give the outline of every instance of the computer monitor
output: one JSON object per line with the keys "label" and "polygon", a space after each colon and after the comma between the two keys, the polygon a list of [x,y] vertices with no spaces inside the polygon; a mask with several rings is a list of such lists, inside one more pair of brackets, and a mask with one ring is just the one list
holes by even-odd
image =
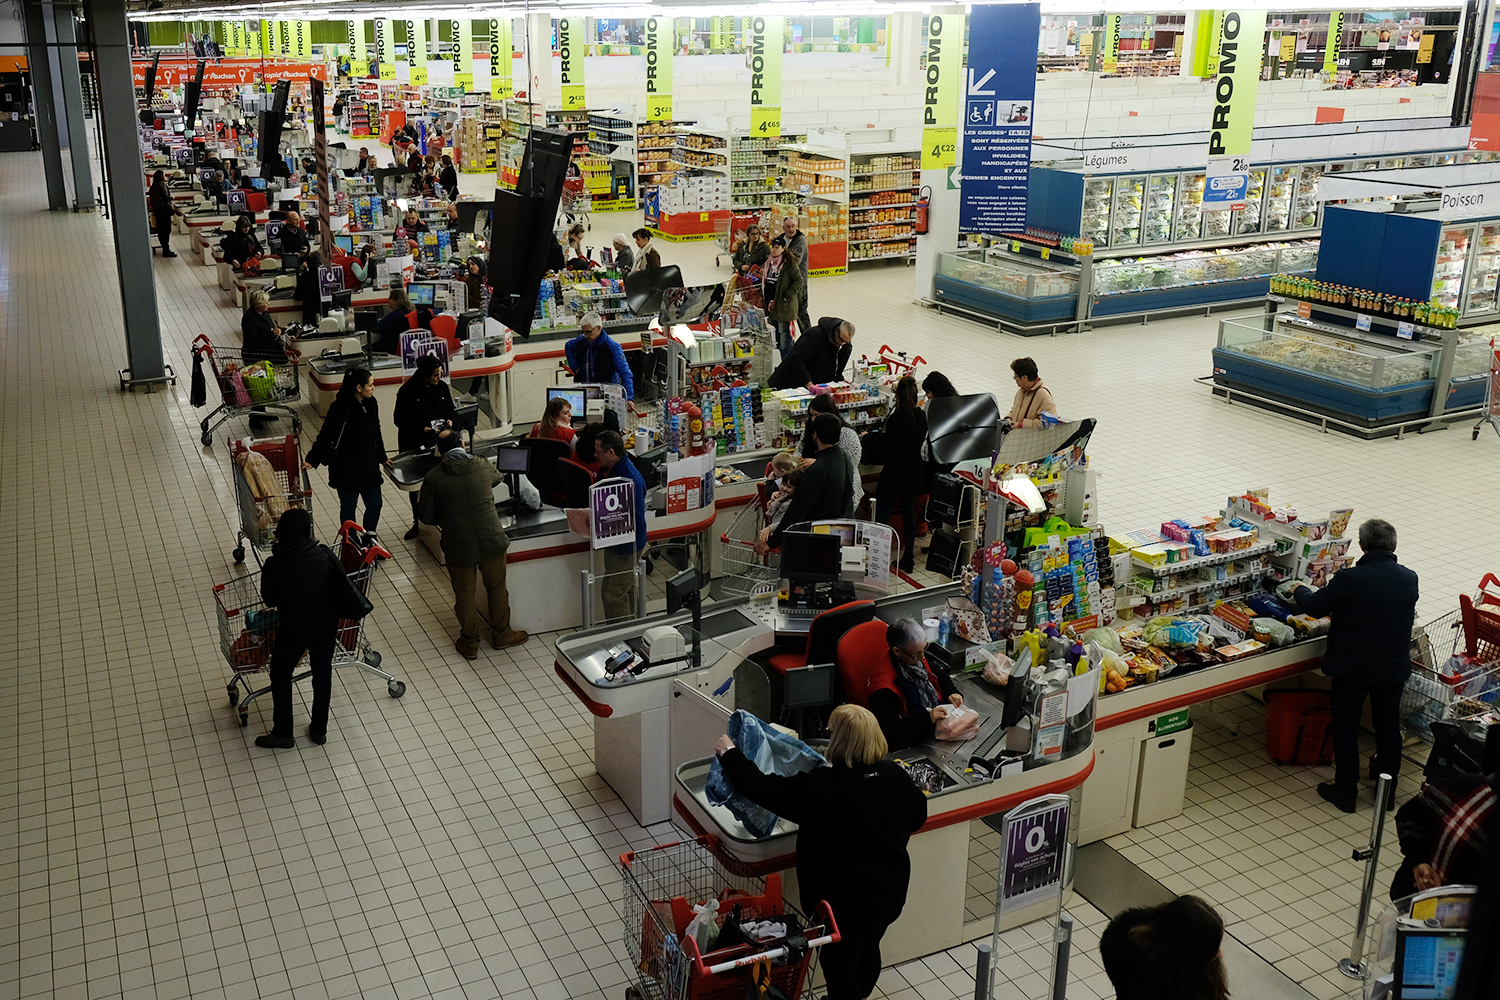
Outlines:
{"label": "computer monitor", "polygon": [[832,663],[808,665],[804,667],[787,669],[784,676],[782,707],[786,710],[818,707],[831,704],[836,700],[835,693],[836,665]]}
{"label": "computer monitor", "polygon": [[780,576],[785,579],[807,582],[837,582],[840,578],[842,539],[836,534],[807,531],[785,531],[782,537]]}
{"label": "computer monitor", "polygon": [[547,387],[546,392],[546,398],[549,405],[553,398],[561,398],[568,401],[575,419],[580,419],[585,416],[586,408],[586,390],[581,387]]}
{"label": "computer monitor", "polygon": [[349,310],[352,306],[352,291],[339,291],[332,293],[331,308],[337,310]]}
{"label": "computer monitor", "polygon": [[485,313],[479,309],[469,309],[460,314],[457,319],[456,334],[461,340],[476,340],[485,338]]}
{"label": "computer monitor", "polygon": [[334,245],[345,253],[353,255],[354,250],[354,239],[353,235],[341,234],[333,236]]}
{"label": "computer monitor", "polygon": [[280,256],[281,270],[285,273],[292,274],[296,274],[299,270],[301,266],[301,256],[294,254],[284,254]]}
{"label": "computer monitor", "polygon": [[259,192],[265,191],[268,187],[268,183],[266,177],[251,177],[252,190]]}
{"label": "computer monitor", "polygon": [[1398,926],[1391,1000],[1445,1000],[1454,996],[1467,937],[1466,929],[1418,929]]}
{"label": "computer monitor", "polygon": [[407,286],[408,296],[414,306],[423,306],[432,307],[435,302],[436,285],[428,283],[413,283]]}
{"label": "computer monitor", "polygon": [[687,569],[671,577],[665,584],[666,609],[668,614],[673,614],[685,608],[692,608],[701,600],[700,583],[696,569]]}
{"label": "computer monitor", "polygon": [[517,447],[500,447],[495,454],[495,460],[498,469],[503,472],[521,474],[528,474],[530,459],[532,453],[529,448]]}
{"label": "computer monitor", "polygon": [[214,183],[214,177],[215,171],[208,169],[199,170],[199,176],[200,182],[206,190]]}

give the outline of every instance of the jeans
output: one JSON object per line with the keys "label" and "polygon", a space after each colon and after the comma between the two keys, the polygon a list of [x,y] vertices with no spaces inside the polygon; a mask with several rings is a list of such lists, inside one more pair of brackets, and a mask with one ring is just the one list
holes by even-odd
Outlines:
{"label": "jeans", "polygon": [[607,620],[634,620],[637,616],[637,570],[638,554],[633,544],[625,549],[604,549],[604,578],[601,584],[601,595],[604,612]]}
{"label": "jeans", "polygon": [[785,322],[773,322],[777,337],[777,345],[784,360],[789,355],[794,343],[791,334],[791,321]]}
{"label": "jeans", "polygon": [[842,939],[837,944],[825,946],[820,957],[826,983],[827,1000],[862,1000],[874,991],[881,969],[880,942],[890,922],[845,908],[835,914]]}
{"label": "jeans", "polygon": [[1360,717],[1367,697],[1371,700],[1372,721],[1375,733],[1377,769],[1395,778],[1399,773],[1402,740],[1399,719],[1399,703],[1406,682],[1370,682],[1354,679],[1335,677],[1331,683],[1331,705],[1333,740],[1335,756],[1335,785],[1340,791],[1352,794],[1357,792],[1361,772],[1358,733]]}
{"label": "jeans", "polygon": [[892,507],[899,502],[902,521],[900,569],[909,573],[914,567],[916,528],[915,507],[915,492],[896,493],[888,492],[876,494],[875,524],[888,524]]}
{"label": "jeans", "polygon": [[480,635],[480,618],[476,604],[476,571],[483,580],[487,592],[489,624],[494,638],[502,637],[510,633],[510,612],[508,596],[506,557],[503,553],[476,565],[457,566],[450,562],[448,568],[455,599],[454,611],[460,626],[460,641],[466,644],[477,646]]}
{"label": "jeans", "polygon": [[376,532],[383,503],[381,485],[377,484],[362,488],[337,488],[340,504],[340,524],[350,521],[356,521],[356,512],[357,502],[362,498],[365,504],[366,518],[361,526],[372,533]]}
{"label": "jeans", "polygon": [[336,620],[330,618],[326,623],[307,630],[283,627],[279,629],[269,669],[273,702],[273,736],[293,736],[292,688],[294,671],[304,652],[309,654],[313,698],[309,728],[311,735],[321,736],[326,733],[331,691],[332,661],[337,630]]}

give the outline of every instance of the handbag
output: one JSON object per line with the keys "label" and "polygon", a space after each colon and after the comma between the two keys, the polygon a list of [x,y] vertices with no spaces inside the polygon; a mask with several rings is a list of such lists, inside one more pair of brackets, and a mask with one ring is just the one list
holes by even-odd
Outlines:
{"label": "handbag", "polygon": [[328,583],[328,597],[335,613],[340,619],[361,620],[373,611],[373,604],[364,593],[360,592],[349,578],[338,559],[327,546],[323,546],[332,570]]}

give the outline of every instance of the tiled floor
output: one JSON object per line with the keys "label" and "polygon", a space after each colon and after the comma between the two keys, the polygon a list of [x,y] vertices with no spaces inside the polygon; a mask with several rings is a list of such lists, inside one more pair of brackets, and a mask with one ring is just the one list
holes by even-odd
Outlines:
{"label": "tiled floor", "polygon": [[[550,635],[470,663],[453,652],[447,577],[418,548],[398,541],[375,586],[374,642],[409,689],[400,701],[357,672],[337,675],[329,745],[272,753],[251,746],[270,710],[258,702],[246,732],[227,705],[209,588],[237,574],[228,557],[237,516],[222,447],[200,448],[187,390],[192,336],[230,337],[238,322],[208,270],[183,258],[155,262],[165,344],[182,381],[170,393],[119,394],[114,371],[126,365],[108,223],[98,216],[47,214],[38,155],[0,155],[0,551],[0,763],[0,997],[336,997],[543,1000],[620,996],[631,973],[623,961],[618,854],[679,836],[668,826],[641,829],[591,767],[591,722],[551,674]],[[1393,519],[1402,532],[1402,556],[1423,575],[1423,613],[1438,614],[1500,559],[1484,523],[1500,487],[1495,442],[1452,431],[1400,441],[1355,441],[1214,399],[1191,379],[1208,371],[1215,321],[1198,317],[1025,341],[912,305],[911,270],[880,265],[812,285],[813,314],[843,314],[858,323],[861,351],[888,343],[923,355],[964,389],[1012,393],[1006,363],[1020,353],[1035,356],[1065,415],[1100,417],[1093,448],[1106,524],[1128,528],[1218,507],[1229,492],[1260,485],[1313,511],[1345,505]],[[1347,995],[1349,984],[1327,974],[1346,937],[1359,870],[1346,858],[1369,819],[1333,814],[1310,790],[1327,770],[1272,768],[1259,752],[1258,709],[1247,702],[1230,707],[1245,719],[1238,738],[1202,719],[1184,816],[1110,841],[1171,889],[1205,894],[1221,906],[1236,936],[1318,997]],[[972,996],[972,947],[886,970],[880,995],[908,1000]],[[1096,959],[1102,915],[1077,899],[1068,908],[1080,921],[1070,997],[1108,996]],[[1046,948],[1037,944],[998,961],[1027,997],[1042,994]],[[662,245],[693,282],[714,276],[711,247]],[[406,501],[389,490],[385,535],[398,539]],[[335,507],[325,490],[315,512],[320,535],[333,535]],[[632,216],[597,217],[599,235],[634,227]],[[1007,935],[1015,943],[1046,934],[1035,926]]]}

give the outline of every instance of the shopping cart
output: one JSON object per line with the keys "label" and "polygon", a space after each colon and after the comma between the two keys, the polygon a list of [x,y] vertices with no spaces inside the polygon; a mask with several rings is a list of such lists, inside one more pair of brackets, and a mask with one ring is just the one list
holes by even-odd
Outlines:
{"label": "shopping cart", "polygon": [[581,221],[587,228],[591,228],[591,216],[592,198],[587,190],[585,179],[581,177],[568,177],[561,192],[560,207],[569,225]]}
{"label": "shopping cart", "polygon": [[715,220],[715,239],[718,250],[715,256],[716,267],[721,265],[723,256],[732,255],[734,248],[732,238],[733,216]]}
{"label": "shopping cart", "polygon": [[[260,573],[256,571],[213,588],[222,652],[234,675],[227,687],[230,706],[238,708],[240,727],[247,727],[250,702],[271,690],[269,684],[256,690],[252,686],[251,677],[268,672],[276,637],[277,611],[266,606],[260,596]],[[385,680],[391,698],[400,698],[405,692],[406,684],[380,668],[382,654],[371,649],[361,619],[339,619],[332,662],[335,667],[354,665]],[[339,559],[354,587],[367,596],[379,561],[390,556],[371,535],[353,522],[345,522],[340,531]],[[311,675],[310,670],[293,676],[293,684]]]}
{"label": "shopping cart", "polygon": [[919,355],[913,357],[909,359],[906,352],[896,352],[887,345],[881,344],[877,364],[885,365],[892,376],[914,375],[916,366],[920,364],[926,364],[925,359]]}
{"label": "shopping cart", "polygon": [[757,499],[742,506],[720,537],[722,551],[724,576],[720,584],[724,597],[750,597],[776,592],[779,582],[778,553],[762,555],[755,551],[755,544],[765,523],[766,486],[763,482]]}
{"label": "shopping cart", "polygon": [[1482,427],[1487,424],[1500,436],[1500,349],[1496,348],[1493,337],[1489,345],[1491,349],[1490,368],[1489,375],[1486,385],[1486,402],[1484,415],[1472,430],[1472,439],[1477,440]]}
{"label": "shopping cart", "polygon": [[672,843],[620,856],[624,877],[624,937],[637,971],[638,986],[626,991],[637,1000],[743,1000],[756,977],[780,989],[788,1000],[798,1000],[808,979],[817,948],[840,941],[836,922],[826,903],[819,903],[812,925],[783,939],[731,946],[701,954],[694,939],[683,934],[694,914],[693,905],[717,899],[720,914],[730,914],[737,905],[743,921],[786,918],[789,932],[803,917],[783,904],[780,875],[773,874],[763,879],[735,874],[715,857],[713,837],[699,837],[696,841]]}
{"label": "shopping cart", "polygon": [[[244,563],[247,541],[261,563],[260,553],[269,550],[275,541],[275,530],[282,514],[293,507],[312,508],[312,492],[306,471],[302,469],[302,458],[296,433],[281,437],[261,439],[233,439],[229,441],[231,460],[230,474],[234,483],[241,521],[233,554],[236,563]],[[270,469],[268,482],[265,466],[252,458],[253,454],[263,458]]]}
{"label": "shopping cart", "polygon": [[195,358],[208,358],[221,395],[221,404],[201,421],[201,441],[204,446],[212,445],[212,433],[230,417],[246,413],[257,407],[283,410],[292,416],[295,428],[300,430],[300,421],[290,403],[301,398],[297,363],[289,356],[284,362],[262,361],[245,361],[242,349],[212,345],[206,336],[200,334],[193,340],[191,348]]}
{"label": "shopping cart", "polygon": [[1460,608],[1415,630],[1412,645],[1412,672],[1404,688],[1398,713],[1406,732],[1432,743],[1432,722],[1444,719],[1465,718],[1490,711],[1500,695],[1500,592],[1500,580],[1487,574],[1475,595],[1460,595]]}
{"label": "shopping cart", "polygon": [[763,285],[757,269],[746,275],[735,275],[730,280],[725,302],[725,309],[739,303],[759,309],[764,309]]}

